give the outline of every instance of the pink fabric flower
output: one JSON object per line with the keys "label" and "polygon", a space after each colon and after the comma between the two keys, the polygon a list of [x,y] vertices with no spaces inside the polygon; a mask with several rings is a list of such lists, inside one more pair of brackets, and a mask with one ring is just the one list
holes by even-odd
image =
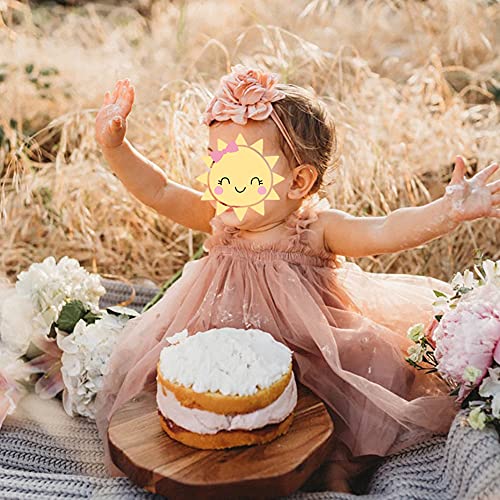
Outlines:
{"label": "pink fabric flower", "polygon": [[[492,298],[485,286],[480,291],[481,298],[473,292],[468,293],[467,300],[460,301],[457,308],[445,314],[433,333],[433,338],[436,343],[435,357],[438,362],[438,370],[444,375],[464,386],[474,387],[478,385],[486,375],[494,360],[500,364],[500,304],[483,298]],[[473,367],[478,370],[479,375],[472,384],[464,377],[465,371],[468,367]],[[498,292],[491,292],[498,298]],[[459,395],[465,394],[463,389]]]}
{"label": "pink fabric flower", "polygon": [[268,118],[272,111],[272,103],[285,97],[283,92],[275,88],[278,78],[278,74],[263,72],[239,64],[231,68],[232,72],[221,78],[217,91],[203,114],[203,123],[207,125],[214,119],[220,121],[230,120],[242,125],[246,124],[248,119],[261,120]]}

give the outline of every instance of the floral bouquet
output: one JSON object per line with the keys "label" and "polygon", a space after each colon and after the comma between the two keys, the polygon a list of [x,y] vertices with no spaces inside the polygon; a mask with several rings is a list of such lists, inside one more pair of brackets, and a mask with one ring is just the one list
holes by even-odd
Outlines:
{"label": "floral bouquet", "polygon": [[70,416],[79,415],[94,418],[94,399],[100,388],[113,347],[127,321],[140,313],[130,309],[116,306],[103,310],[99,309],[99,299],[105,292],[98,274],[88,273],[75,259],[64,257],[57,263],[53,257],[48,257],[41,263],[33,263],[28,270],[19,274],[15,286],[0,286],[0,427],[7,415],[13,412],[18,401],[30,386],[34,385],[35,392],[42,398],[47,399],[62,395],[64,409]]}
{"label": "floral bouquet", "polygon": [[463,273],[457,273],[451,283],[455,294],[450,296],[435,290],[436,300],[433,305],[436,316],[430,325],[415,324],[408,331],[408,337],[416,343],[409,348],[406,360],[414,367],[427,373],[436,372],[450,385],[452,395],[456,395],[463,409],[469,409],[467,424],[476,429],[483,429],[488,424],[495,427],[500,437],[500,261],[487,260],[475,266],[473,271],[467,270]]}

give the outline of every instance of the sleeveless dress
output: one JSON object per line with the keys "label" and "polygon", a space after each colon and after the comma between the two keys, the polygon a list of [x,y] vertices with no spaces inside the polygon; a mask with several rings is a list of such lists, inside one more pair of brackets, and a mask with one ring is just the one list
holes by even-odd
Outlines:
{"label": "sleeveless dress", "polygon": [[435,375],[425,375],[411,367],[404,359],[411,342],[406,336],[407,329],[416,322],[428,323],[432,318],[433,289],[450,293],[450,285],[434,278],[414,275],[370,273],[324,250],[314,252],[308,243],[311,232],[308,226],[318,219],[318,211],[325,207],[323,202],[307,203],[288,217],[285,224],[290,237],[278,243],[264,245],[240,238],[238,230],[222,225],[218,218],[212,219],[213,233],[204,243],[209,256],[185,264],[182,276],[151,309],[128,322],[111,358],[103,389],[97,397],[97,423],[106,448],[106,462],[112,475],[123,475],[110,461],[106,443],[106,433],[110,417],[122,404],[139,393],[147,383],[154,381],[157,361],[168,337],[186,328],[190,334],[218,327],[257,328],[268,332],[294,352],[294,371],[298,381],[312,390],[326,403],[335,425],[333,450],[321,472],[328,476],[337,463],[347,465],[353,476],[373,464],[373,460],[398,451],[438,433],[447,433],[458,408],[446,384]]}

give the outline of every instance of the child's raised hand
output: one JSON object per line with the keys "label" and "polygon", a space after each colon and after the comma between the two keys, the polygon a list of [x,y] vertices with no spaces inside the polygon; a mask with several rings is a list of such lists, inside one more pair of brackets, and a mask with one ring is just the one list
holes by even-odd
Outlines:
{"label": "child's raised hand", "polygon": [[493,217],[500,218],[500,180],[491,183],[487,183],[488,179],[498,170],[499,166],[497,163],[493,163],[475,175],[470,180],[465,178],[466,167],[462,157],[457,156],[454,169],[451,180],[446,189],[444,198],[449,200],[450,216],[455,222],[459,222],[477,219],[484,217]]}
{"label": "child's raised hand", "polygon": [[108,90],[105,94],[103,103],[97,115],[95,125],[95,137],[97,141],[101,146],[111,148],[116,147],[122,144],[126,133],[126,119],[132,108],[135,96],[135,90],[128,79],[117,81],[111,94]]}

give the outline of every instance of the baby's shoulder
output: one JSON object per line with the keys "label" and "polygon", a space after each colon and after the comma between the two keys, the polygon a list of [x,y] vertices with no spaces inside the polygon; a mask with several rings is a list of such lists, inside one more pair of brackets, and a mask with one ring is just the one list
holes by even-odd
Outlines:
{"label": "baby's shoulder", "polygon": [[349,214],[340,210],[329,207],[329,208],[317,212],[317,220],[311,225],[311,229],[317,234],[316,239],[321,241],[321,243],[326,251],[331,251],[331,250],[327,242],[327,234],[329,237],[333,233],[338,233],[340,235],[343,231],[344,226],[347,220],[353,217]]}
{"label": "baby's shoulder", "polygon": [[322,227],[323,229],[332,224],[339,223],[339,224],[348,219],[352,218],[353,216],[341,210],[332,208],[331,207],[324,210],[318,211],[317,215],[317,219],[318,227]]}

